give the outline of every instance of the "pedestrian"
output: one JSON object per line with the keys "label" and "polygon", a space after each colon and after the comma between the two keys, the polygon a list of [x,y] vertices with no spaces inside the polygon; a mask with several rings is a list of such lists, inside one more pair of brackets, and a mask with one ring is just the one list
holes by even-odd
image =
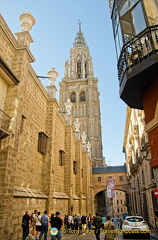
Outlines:
{"label": "pedestrian", "polygon": [[38,212],[36,218],[36,239],[39,239],[39,237],[41,230],[41,219],[40,212]]}
{"label": "pedestrian", "polygon": [[68,215],[65,215],[64,220],[64,226],[66,230],[68,227]]}
{"label": "pedestrian", "polygon": [[86,229],[86,219],[87,221],[85,214],[83,214],[81,218],[82,229],[82,233],[84,233]]}
{"label": "pedestrian", "polygon": [[[53,219],[55,216],[54,212],[53,214],[52,212],[50,219],[49,218],[50,226],[51,224],[52,217]],[[52,227],[53,226],[51,226],[51,227]]]}
{"label": "pedestrian", "polygon": [[41,220],[41,232],[39,238],[39,240],[42,238],[42,237],[44,233],[44,240],[48,240],[47,239],[48,225],[49,219],[47,215],[47,210],[45,210],[44,213],[44,215],[42,215]]}
{"label": "pedestrian", "polygon": [[89,216],[88,215],[87,220],[88,230],[92,230],[92,226],[93,218],[90,213]]}
{"label": "pedestrian", "polygon": [[156,229],[158,229],[158,210],[155,209],[154,214],[155,219]]}
{"label": "pedestrian", "polygon": [[31,219],[31,228],[30,233],[32,236],[32,238],[34,238],[36,225],[36,221],[37,213],[39,211],[35,210],[34,211],[32,214]]}
{"label": "pedestrian", "polygon": [[78,230],[79,219],[78,218],[77,214],[75,214],[74,219],[74,230]]}
{"label": "pedestrian", "polygon": [[82,233],[82,228],[81,217],[79,213],[78,216],[78,225],[79,233],[77,234],[81,235]]}
{"label": "pedestrian", "polygon": [[117,217],[115,216],[112,217],[112,222],[113,222],[116,228],[117,230],[118,228],[118,226]]}
{"label": "pedestrian", "polygon": [[50,223],[52,228],[56,228],[57,229],[56,233],[58,234],[54,235],[51,235],[51,240],[57,240],[55,239],[60,240],[62,239],[62,233],[61,228],[63,224],[62,222],[61,215],[59,211],[56,212],[56,217],[51,218]]}
{"label": "pedestrian", "polygon": [[122,219],[118,214],[117,219],[118,225],[118,229],[121,230],[122,228]]}
{"label": "pedestrian", "polygon": [[30,216],[28,214],[28,209],[27,211],[26,209],[25,214],[22,218],[22,222],[23,234],[23,240],[24,240],[28,237],[29,233],[29,226],[31,222],[30,220]]}
{"label": "pedestrian", "polygon": [[94,218],[95,234],[97,240],[100,240],[100,229],[102,225],[102,219],[99,215],[99,212],[96,212],[96,216]]}
{"label": "pedestrian", "polygon": [[115,232],[116,228],[114,222],[111,221],[111,217],[109,216],[107,216],[107,220],[104,224],[104,230],[106,230],[109,232],[105,233],[105,240],[114,240],[115,237],[116,239],[116,233]]}
{"label": "pedestrian", "polygon": [[70,213],[68,216],[68,229],[72,229],[72,218],[73,218]]}
{"label": "pedestrian", "polygon": [[102,229],[104,229],[104,223],[106,222],[106,218],[103,214],[102,217]]}

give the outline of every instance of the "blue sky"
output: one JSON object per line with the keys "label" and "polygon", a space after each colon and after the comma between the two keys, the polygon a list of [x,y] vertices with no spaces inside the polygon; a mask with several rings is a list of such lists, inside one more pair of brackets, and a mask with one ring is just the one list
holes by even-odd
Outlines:
{"label": "blue sky", "polygon": [[[89,48],[93,63],[95,77],[98,78],[100,95],[103,148],[103,154],[106,159],[108,165],[110,164],[111,166],[124,164],[125,157],[123,152],[122,154],[123,144],[126,105],[119,97],[119,85],[117,75],[117,64],[112,29],[108,0],[48,0],[42,1],[44,0],[0,0],[1,13],[6,22],[13,33],[20,32],[20,27],[19,16],[27,11],[31,12],[37,22],[30,33],[34,41],[30,47],[33,55],[36,61],[32,65],[38,76],[47,76],[48,71],[54,66],[59,75],[56,82],[57,89],[59,90],[59,83],[64,75],[64,65],[66,60],[69,59],[70,53],[70,49],[72,48],[76,34],[78,30],[78,18],[82,23],[81,28]],[[48,80],[43,80],[42,82],[45,86],[49,85]]]}

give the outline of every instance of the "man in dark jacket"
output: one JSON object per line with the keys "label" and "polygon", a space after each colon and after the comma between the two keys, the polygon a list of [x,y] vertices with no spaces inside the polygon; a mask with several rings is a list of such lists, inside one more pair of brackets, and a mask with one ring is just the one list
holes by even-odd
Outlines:
{"label": "man in dark jacket", "polygon": [[[52,229],[51,228],[53,235],[51,235],[51,240],[57,240],[55,239],[60,240],[61,240],[62,236],[62,232],[61,229],[63,222],[62,224],[62,220],[60,216],[60,212],[58,210],[56,213],[56,217],[50,219],[52,220],[50,222]],[[56,232],[55,230],[56,228]]]}
{"label": "man in dark jacket", "polygon": [[25,240],[29,234],[29,224],[31,223],[30,218],[29,214],[28,216],[28,212],[26,209],[25,214],[22,218],[22,222],[23,234],[23,240]]}
{"label": "man in dark jacket", "polygon": [[102,218],[100,217],[98,212],[96,212],[96,217],[95,215],[94,220],[95,231],[96,239],[99,240],[100,240],[100,229],[102,225]]}

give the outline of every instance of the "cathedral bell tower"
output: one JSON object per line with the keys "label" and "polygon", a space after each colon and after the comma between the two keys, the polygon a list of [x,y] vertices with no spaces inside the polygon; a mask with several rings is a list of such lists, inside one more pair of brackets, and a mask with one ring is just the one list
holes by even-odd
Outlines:
{"label": "cathedral bell tower", "polygon": [[79,30],[76,35],[74,44],[70,51],[70,62],[68,59],[65,63],[64,77],[60,83],[60,95],[59,100],[60,106],[60,110],[64,112],[66,107],[64,105],[68,98],[73,104],[72,111],[73,121],[76,122],[76,120],[80,122],[80,134],[86,135],[86,139],[87,143],[91,145],[91,157],[93,160],[93,166],[103,166],[102,145],[101,127],[100,110],[100,104],[98,86],[98,79],[93,77],[94,75],[92,59],[83,34],[81,30],[81,24],[79,21]]}

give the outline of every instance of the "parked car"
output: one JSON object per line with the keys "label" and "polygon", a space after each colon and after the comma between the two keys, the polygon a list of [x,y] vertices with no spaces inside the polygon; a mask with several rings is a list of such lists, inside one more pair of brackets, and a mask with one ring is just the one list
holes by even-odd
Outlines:
{"label": "parked car", "polygon": [[127,216],[124,221],[122,225],[123,237],[123,238],[127,238],[132,235],[133,237],[134,235],[138,237],[138,235],[144,239],[145,239],[149,238],[150,240],[150,234],[149,234],[150,232],[148,224],[144,221],[143,217],[139,216]]}

